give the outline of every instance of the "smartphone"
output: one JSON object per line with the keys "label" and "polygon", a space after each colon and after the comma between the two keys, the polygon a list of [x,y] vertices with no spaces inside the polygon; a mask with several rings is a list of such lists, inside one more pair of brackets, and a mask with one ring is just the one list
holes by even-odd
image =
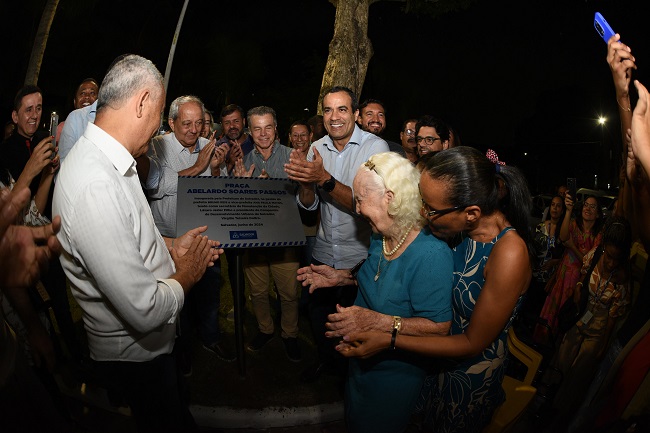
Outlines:
{"label": "smartphone", "polygon": [[594,26],[599,35],[604,39],[606,44],[609,40],[615,33],[611,27],[600,13],[596,11],[594,19]]}
{"label": "smartphone", "polygon": [[[52,112],[50,117],[49,134],[52,138],[53,136],[55,141],[56,140],[57,130],[59,122],[59,117],[57,113],[56,112]],[[55,151],[53,151],[50,156],[50,159],[55,159],[53,158],[57,155]],[[53,142],[55,149],[56,147],[56,141]]]}
{"label": "smartphone", "polygon": [[567,178],[567,191],[573,201],[576,202],[577,200],[577,196],[576,198],[577,193],[576,178]]}

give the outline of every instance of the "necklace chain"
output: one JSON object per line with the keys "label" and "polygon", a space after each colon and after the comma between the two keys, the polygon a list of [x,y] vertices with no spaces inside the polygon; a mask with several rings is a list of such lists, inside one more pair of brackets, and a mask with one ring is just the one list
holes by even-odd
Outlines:
{"label": "necklace chain", "polygon": [[[380,254],[376,275],[374,277],[374,282],[378,281],[382,271],[381,265],[383,256],[386,254],[387,258],[395,254],[404,243],[408,236],[412,228],[409,228],[403,236],[397,245],[390,251],[386,251],[386,240],[385,235],[382,239],[382,244],[383,254]],[[387,260],[386,268],[390,262],[390,260]]]}
{"label": "necklace chain", "polygon": [[392,250],[388,251],[387,250],[386,242],[386,238],[384,235],[382,238],[382,245],[383,253],[388,257],[389,257],[395,254],[404,243],[409,234],[412,228],[408,228],[405,233],[399,242]]}

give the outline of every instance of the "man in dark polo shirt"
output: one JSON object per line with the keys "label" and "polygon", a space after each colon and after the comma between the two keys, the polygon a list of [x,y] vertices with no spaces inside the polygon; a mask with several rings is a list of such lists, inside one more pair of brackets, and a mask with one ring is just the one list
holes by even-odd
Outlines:
{"label": "man in dark polo shirt", "polygon": [[[7,169],[13,178],[17,180],[29,159],[34,148],[38,145],[39,141],[34,142],[37,130],[41,121],[42,105],[42,92],[36,85],[27,85],[19,90],[14,100],[14,108],[12,112],[12,119],[16,126],[11,136],[2,143],[2,147],[0,166]],[[35,176],[30,186],[32,196],[36,194],[40,180],[40,176]],[[43,137],[38,134],[42,141],[52,141],[52,137]]]}

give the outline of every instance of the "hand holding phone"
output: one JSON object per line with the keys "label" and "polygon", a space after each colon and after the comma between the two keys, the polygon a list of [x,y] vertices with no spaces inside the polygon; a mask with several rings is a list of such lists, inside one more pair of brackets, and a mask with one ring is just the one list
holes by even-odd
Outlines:
{"label": "hand holding phone", "polygon": [[599,35],[604,39],[605,43],[608,43],[609,40],[615,33],[611,27],[600,13],[596,11],[594,19],[594,26]]}
{"label": "hand holding phone", "polygon": [[575,202],[577,198],[576,199],[577,191],[577,187],[576,178],[567,178],[567,192],[570,196],[573,201]]}
{"label": "hand holding phone", "polygon": [[[54,138],[53,144],[55,149],[56,149],[56,138],[59,121],[59,117],[57,113],[52,111],[50,119],[49,131],[49,135]],[[53,158],[57,155],[55,151],[54,150],[50,156],[50,159],[55,159]]]}

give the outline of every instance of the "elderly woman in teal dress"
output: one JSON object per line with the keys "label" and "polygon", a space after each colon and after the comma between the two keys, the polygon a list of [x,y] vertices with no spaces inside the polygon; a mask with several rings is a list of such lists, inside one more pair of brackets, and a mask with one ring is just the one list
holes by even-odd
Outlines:
{"label": "elderly woman in teal dress", "polygon": [[[375,330],[391,335],[443,335],[448,333],[451,317],[452,253],[445,243],[434,237],[425,225],[425,220],[420,214],[421,203],[418,188],[419,174],[409,161],[396,154],[389,152],[374,155],[359,170],[354,180],[353,187],[357,213],[369,222],[374,231],[367,258],[356,275],[359,290],[355,305],[348,308],[339,308],[337,313],[330,316],[328,337],[339,337],[350,331]],[[350,361],[345,398],[347,429],[352,432],[399,432],[405,429],[432,360],[420,355],[400,350],[391,350],[369,360],[354,359]],[[354,283],[349,270],[335,270],[329,266],[312,266],[300,269],[298,278],[313,291],[318,288]]]}
{"label": "elderly woman in teal dress", "polygon": [[394,346],[398,349],[445,359],[438,373],[429,377],[423,389],[420,408],[424,410],[424,426],[427,431],[444,432],[480,432],[490,421],[494,410],[505,399],[501,385],[508,353],[507,332],[530,282],[532,270],[529,249],[528,213],[530,199],[525,179],[518,170],[487,158],[474,148],[456,147],[439,153],[427,161],[419,182],[424,214],[434,235],[453,241],[454,281],[452,304],[453,317],[450,336],[408,336],[399,334],[394,342],[386,333],[366,332],[348,334],[337,348],[344,356],[373,357]]}

